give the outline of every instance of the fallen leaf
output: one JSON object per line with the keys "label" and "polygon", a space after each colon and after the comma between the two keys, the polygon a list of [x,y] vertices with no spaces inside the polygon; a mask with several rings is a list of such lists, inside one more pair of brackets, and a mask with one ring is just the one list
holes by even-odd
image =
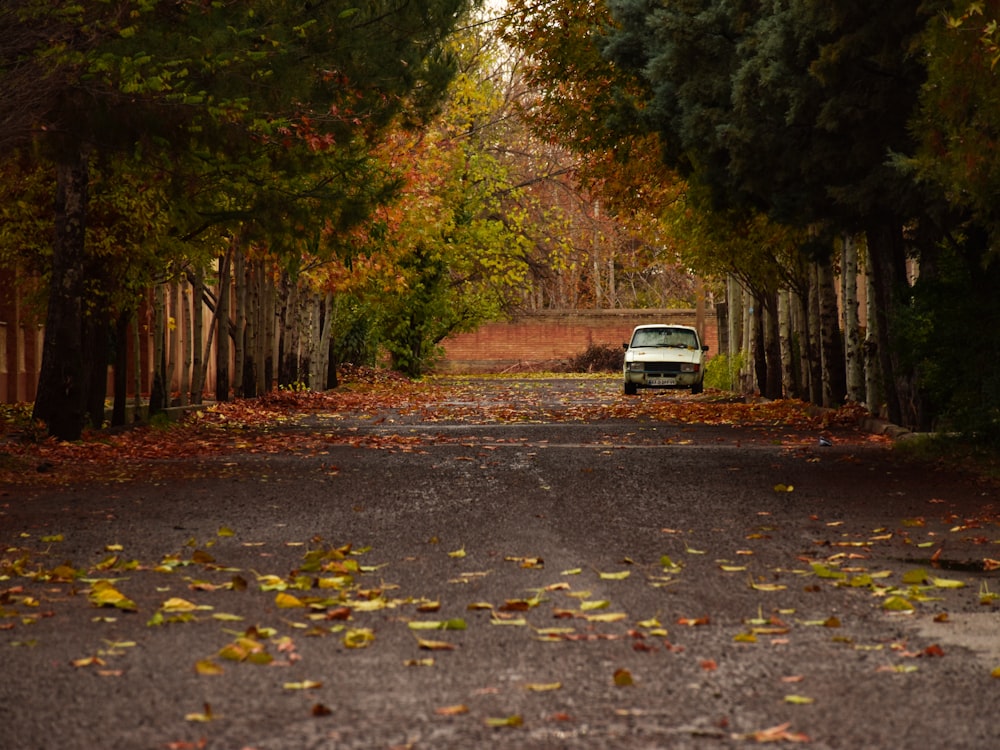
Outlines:
{"label": "fallen leaf", "polygon": [[620,668],[613,673],[613,682],[616,687],[625,687],[634,685],[634,679],[630,671],[624,668]]}
{"label": "fallen leaf", "polygon": [[417,643],[419,648],[426,650],[436,651],[453,650],[456,648],[454,644],[447,642],[434,640],[418,639]]}
{"label": "fallen leaf", "polygon": [[502,718],[486,718],[484,722],[486,726],[494,728],[509,727],[521,727],[523,724],[523,718],[519,715],[513,715],[513,716]]}
{"label": "fallen leaf", "polygon": [[287,690],[307,690],[322,688],[323,683],[321,682],[309,680],[305,680],[300,682],[287,682],[282,686]]}
{"label": "fallen leaf", "polygon": [[435,714],[443,716],[456,716],[468,713],[469,709],[466,705],[462,704],[445,706],[435,709]]}
{"label": "fallen leaf", "polygon": [[562,682],[555,682],[553,683],[529,683],[524,686],[526,690],[533,692],[545,692],[558,690],[562,688]]}
{"label": "fallen leaf", "polygon": [[196,673],[200,675],[221,675],[224,671],[223,667],[208,659],[196,662],[195,667]]}

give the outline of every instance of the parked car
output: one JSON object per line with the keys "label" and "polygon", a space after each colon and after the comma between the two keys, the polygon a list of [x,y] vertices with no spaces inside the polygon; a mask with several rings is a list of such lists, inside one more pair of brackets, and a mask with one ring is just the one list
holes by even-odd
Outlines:
{"label": "parked car", "polygon": [[625,395],[635,395],[639,388],[689,388],[693,394],[701,393],[703,389],[705,354],[710,347],[701,343],[697,330],[688,326],[660,324],[638,325],[633,331],[630,342],[623,344],[625,350],[623,370]]}

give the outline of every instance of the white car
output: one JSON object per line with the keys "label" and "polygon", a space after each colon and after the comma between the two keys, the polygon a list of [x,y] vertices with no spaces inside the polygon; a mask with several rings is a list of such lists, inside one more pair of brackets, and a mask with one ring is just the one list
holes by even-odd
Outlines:
{"label": "white car", "polygon": [[625,395],[635,395],[639,388],[689,388],[694,395],[703,391],[705,355],[709,347],[701,344],[697,329],[687,326],[663,324],[638,325],[633,331],[631,341],[623,345],[625,350],[623,371]]}

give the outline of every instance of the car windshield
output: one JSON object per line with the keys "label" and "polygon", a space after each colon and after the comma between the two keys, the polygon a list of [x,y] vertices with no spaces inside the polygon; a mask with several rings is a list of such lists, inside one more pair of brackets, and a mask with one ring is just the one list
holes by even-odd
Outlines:
{"label": "car windshield", "polygon": [[640,329],[634,333],[631,347],[670,347],[697,348],[696,338],[693,332],[685,329],[671,328],[653,328],[649,329]]}

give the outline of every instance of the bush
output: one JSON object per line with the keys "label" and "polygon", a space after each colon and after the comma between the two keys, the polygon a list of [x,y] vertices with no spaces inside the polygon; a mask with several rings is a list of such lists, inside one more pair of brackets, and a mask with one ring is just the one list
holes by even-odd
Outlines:
{"label": "bush", "polygon": [[566,363],[565,370],[569,372],[589,373],[596,372],[620,372],[623,366],[624,358],[624,351],[619,347],[613,347],[607,344],[591,344],[584,352],[573,357]]}
{"label": "bush", "polygon": [[727,391],[736,391],[739,380],[739,374],[744,362],[744,351],[731,356],[724,354],[718,354],[711,358],[707,364],[704,381],[704,387]]}

